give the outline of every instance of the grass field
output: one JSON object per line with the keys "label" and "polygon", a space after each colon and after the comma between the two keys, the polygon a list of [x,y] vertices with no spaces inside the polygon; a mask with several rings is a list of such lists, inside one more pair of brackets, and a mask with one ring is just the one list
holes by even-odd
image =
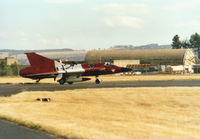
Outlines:
{"label": "grass field", "polygon": [[[111,82],[120,81],[151,81],[168,80],[200,80],[200,74],[187,74],[185,75],[131,75],[133,76],[125,75],[108,75],[100,76],[99,79],[104,82],[113,81]],[[27,79],[28,78],[16,77],[0,77],[0,83],[14,83],[12,84],[19,83],[27,83],[27,82],[31,83],[35,82],[35,80]],[[58,83],[51,79],[44,79],[39,82],[43,83]],[[90,77],[93,79],[88,82],[93,82],[95,81],[95,77]]]}
{"label": "grass field", "polygon": [[[33,127],[61,136],[72,138],[112,139],[124,139],[128,138],[133,139],[199,139],[200,135],[200,87],[168,87],[164,88],[122,88],[100,89],[81,89],[64,91],[48,92],[44,91],[44,92],[39,91],[33,92],[25,92],[9,97],[0,97],[0,116],[12,120],[16,122],[25,124],[26,126]],[[37,102],[35,99],[40,97],[49,97],[53,100],[50,102]]]}

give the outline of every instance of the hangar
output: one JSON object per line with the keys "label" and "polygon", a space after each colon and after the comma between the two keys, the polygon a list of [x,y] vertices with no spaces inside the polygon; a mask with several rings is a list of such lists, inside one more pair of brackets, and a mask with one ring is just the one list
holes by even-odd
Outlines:
{"label": "hangar", "polygon": [[157,66],[158,65],[182,65],[186,66],[196,64],[197,60],[197,58],[194,53],[191,49],[160,49],[158,50],[94,50],[88,51],[85,57],[85,61],[88,63],[98,62],[102,62],[118,60],[140,60],[140,64],[148,64]]}

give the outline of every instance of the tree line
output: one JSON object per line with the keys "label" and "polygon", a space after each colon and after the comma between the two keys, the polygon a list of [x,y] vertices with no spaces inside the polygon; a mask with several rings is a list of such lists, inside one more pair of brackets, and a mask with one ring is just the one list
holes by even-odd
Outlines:
{"label": "tree line", "polygon": [[190,48],[194,49],[196,49],[194,50],[198,52],[198,56],[200,56],[200,35],[197,33],[191,35],[189,41],[188,39],[182,40],[179,39],[181,38],[177,35],[174,36],[172,40],[172,45],[171,43],[172,49]]}
{"label": "tree line", "polygon": [[15,61],[15,63],[11,65],[7,65],[6,61],[5,60],[1,60],[3,61],[0,61],[0,76],[15,76],[19,75],[19,67],[17,63]]}

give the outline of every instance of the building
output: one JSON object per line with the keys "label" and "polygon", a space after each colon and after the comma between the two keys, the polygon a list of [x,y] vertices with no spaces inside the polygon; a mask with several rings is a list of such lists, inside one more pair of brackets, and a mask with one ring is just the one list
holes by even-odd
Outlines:
{"label": "building", "polygon": [[11,65],[15,63],[18,64],[18,62],[16,58],[12,57],[7,57],[5,58],[6,60],[7,65]]}
{"label": "building", "polygon": [[113,60],[114,65],[116,65],[122,67],[128,67],[126,66],[132,64],[130,65],[134,64],[138,64],[136,65],[140,64],[140,60]]}
{"label": "building", "polygon": [[3,59],[0,59],[0,62],[3,61],[7,62],[6,63],[6,65],[10,65],[9,66],[15,63],[19,64],[18,63],[18,62],[16,58],[12,57],[7,57]]}
{"label": "building", "polygon": [[4,59],[4,58],[8,57],[8,53],[6,52],[0,52],[0,59]]}
{"label": "building", "polygon": [[184,65],[186,66],[195,64],[197,61],[198,60],[194,53],[191,49],[161,49],[159,50],[96,50],[88,51],[87,55],[86,53],[85,61],[88,63],[98,62],[102,62],[118,60],[140,60],[140,64],[149,64],[153,66],[162,65],[173,65],[171,66],[180,65]]}

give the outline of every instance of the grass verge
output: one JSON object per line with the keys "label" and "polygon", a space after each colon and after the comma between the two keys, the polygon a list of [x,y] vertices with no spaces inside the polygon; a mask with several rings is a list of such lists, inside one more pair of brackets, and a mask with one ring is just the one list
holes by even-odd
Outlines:
{"label": "grass verge", "polygon": [[[148,138],[181,139],[198,139],[200,135],[200,119],[199,121],[200,113],[200,87],[168,87],[164,88],[160,87],[157,88],[146,87],[142,88],[122,88],[100,89],[82,89],[63,91],[49,92],[45,91],[25,92],[9,97],[0,97],[0,113],[1,117],[11,121],[16,122],[22,125],[53,134],[57,136],[68,138],[89,138],[98,139],[107,138],[105,139],[137,138],[150,139]],[[51,98],[52,102],[39,102],[34,99],[45,97]]]}

